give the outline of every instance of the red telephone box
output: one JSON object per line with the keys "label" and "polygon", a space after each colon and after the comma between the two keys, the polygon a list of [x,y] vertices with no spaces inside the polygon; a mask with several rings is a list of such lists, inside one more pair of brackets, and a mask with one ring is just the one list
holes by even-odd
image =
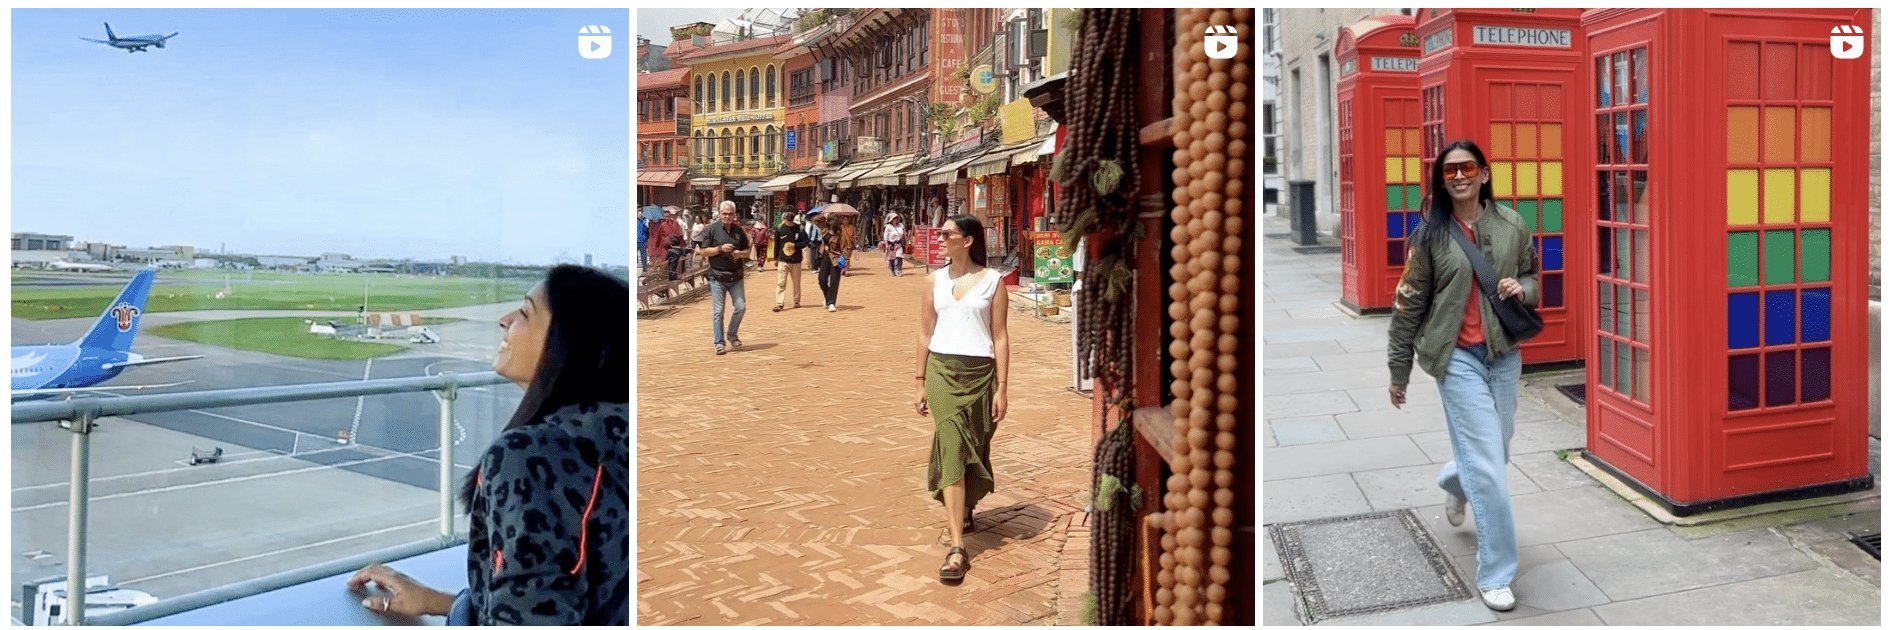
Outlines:
{"label": "red telephone box", "polygon": [[1523,361],[1529,364],[1583,359],[1582,340],[1586,339],[1583,317],[1592,302],[1582,276],[1570,277],[1591,241],[1584,217],[1590,216],[1591,201],[1586,192],[1587,139],[1578,132],[1589,114],[1584,97],[1585,38],[1579,23],[1580,9],[1425,9],[1416,30],[1424,44],[1418,71],[1423,113],[1424,162],[1429,170],[1441,147],[1456,139],[1471,138],[1487,153],[1495,198],[1515,209],[1533,234],[1540,261],[1541,300],[1538,309],[1546,324],[1543,332],[1522,347]]}
{"label": "red telephone box", "polygon": [[1592,117],[1585,130],[1597,159],[1588,176],[1598,212],[1586,220],[1597,233],[1597,255],[1583,271],[1598,296],[1598,320],[1588,334],[1588,456],[1682,515],[1750,503],[1850,492],[1873,484],[1868,464],[1868,214],[1870,58],[1837,59],[1831,35],[1860,35],[1853,48],[1858,54],[1872,40],[1870,9],[1598,9],[1582,16],[1590,40],[1585,101]]}
{"label": "red telephone box", "polygon": [[1422,171],[1421,120],[1417,80],[1420,39],[1414,34],[1412,16],[1388,15],[1368,18],[1342,29],[1335,49],[1342,76],[1338,85],[1341,236],[1343,273],[1343,304],[1358,313],[1391,311],[1393,292],[1405,264],[1408,236],[1419,225],[1425,177]]}

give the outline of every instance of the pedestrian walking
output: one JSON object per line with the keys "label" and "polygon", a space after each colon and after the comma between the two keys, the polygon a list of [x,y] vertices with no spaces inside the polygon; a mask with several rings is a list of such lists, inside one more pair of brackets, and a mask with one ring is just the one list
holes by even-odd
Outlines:
{"label": "pedestrian walking", "polygon": [[[782,311],[786,303],[791,308],[798,308],[800,301],[800,274],[804,253],[809,244],[807,234],[794,222],[794,213],[785,213],[774,235],[777,276],[776,291],[774,311]],[[786,298],[785,288],[789,290]]]}
{"label": "pedestrian walking", "polygon": [[818,215],[816,219],[818,239],[811,244],[815,257],[813,263],[817,276],[818,285],[823,294],[827,312],[835,312],[839,294],[839,285],[842,275],[841,261],[846,254],[840,233],[835,226],[839,222],[833,215]]}
{"label": "pedestrian walking", "polygon": [[667,248],[671,246],[672,237],[676,237],[681,241],[686,233],[677,220],[677,211],[673,209],[667,209],[663,217],[653,225],[648,240],[649,258],[666,259],[667,253]]}
{"label": "pedestrian walking", "polygon": [[950,264],[933,273],[933,283],[922,304],[915,406],[919,414],[933,416],[935,430],[928,472],[929,492],[945,507],[950,547],[938,575],[948,581],[963,579],[970,564],[961,536],[970,525],[975,505],[995,488],[995,475],[989,452],[993,435],[1006,413],[1010,350],[1007,323],[1007,294],[998,272],[987,267],[985,232],[978,218],[959,214],[944,222],[938,235]]}
{"label": "pedestrian walking", "polygon": [[899,214],[891,213],[888,219],[888,223],[883,231],[883,241],[882,245],[889,267],[891,275],[897,277],[902,276],[902,265],[904,261],[907,228]]}
{"label": "pedestrian walking", "polygon": [[763,268],[763,264],[770,258],[768,255],[771,232],[762,220],[755,220],[747,231],[750,238],[753,250],[752,255],[752,262],[759,271]]}
{"label": "pedestrian walking", "polygon": [[[725,201],[720,204],[719,221],[708,225],[694,244],[698,255],[708,258],[708,274],[713,312],[713,341],[716,354],[721,355],[726,353],[726,335],[731,348],[741,349],[743,343],[737,334],[745,312],[745,295],[743,282],[745,273],[743,259],[749,256],[751,247],[748,235],[737,222],[735,201]],[[727,332],[724,326],[724,297],[729,296],[732,311]]]}
{"label": "pedestrian walking", "polygon": [[469,519],[467,588],[455,595],[437,591],[380,563],[366,566],[348,579],[349,589],[368,594],[361,605],[381,613],[446,616],[447,625],[560,625],[627,626],[630,620],[628,391],[630,354],[626,282],[583,266],[559,265],[528,293],[522,306],[500,318],[503,337],[493,369],[526,391],[506,426],[462,484],[460,495]]}
{"label": "pedestrian walking", "polygon": [[[1505,482],[1521,369],[1519,345],[1501,324],[1491,304],[1480,293],[1471,251],[1490,257],[1490,265],[1498,277],[1496,298],[1516,298],[1533,305],[1539,297],[1538,263],[1529,232],[1513,209],[1495,202],[1486,157],[1475,143],[1462,139],[1449,145],[1438,154],[1431,180],[1427,215],[1415,234],[1394,302],[1395,312],[1389,330],[1390,399],[1397,409],[1406,402],[1406,389],[1414,362],[1436,379],[1445,412],[1454,459],[1443,467],[1436,482],[1446,493],[1446,516],[1452,526],[1462,525],[1470,502],[1478,535],[1478,587],[1485,605],[1495,610],[1512,610],[1516,604],[1510,587],[1518,571],[1518,552],[1511,498]],[[1463,244],[1451,231],[1461,229],[1470,241]]]}

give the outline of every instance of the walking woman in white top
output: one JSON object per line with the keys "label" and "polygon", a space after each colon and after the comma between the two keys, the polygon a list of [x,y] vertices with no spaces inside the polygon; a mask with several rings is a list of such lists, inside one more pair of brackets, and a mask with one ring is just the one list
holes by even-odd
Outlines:
{"label": "walking woman in white top", "polygon": [[970,523],[975,504],[994,489],[994,475],[989,451],[994,430],[1005,415],[1010,348],[1007,327],[1007,294],[999,273],[986,267],[985,229],[977,218],[964,214],[947,218],[938,233],[950,264],[932,274],[933,284],[923,301],[918,349],[918,368],[915,406],[919,414],[934,417],[935,431],[928,473],[929,491],[945,507],[950,548],[938,575],[949,582],[963,579],[970,564],[961,536]]}

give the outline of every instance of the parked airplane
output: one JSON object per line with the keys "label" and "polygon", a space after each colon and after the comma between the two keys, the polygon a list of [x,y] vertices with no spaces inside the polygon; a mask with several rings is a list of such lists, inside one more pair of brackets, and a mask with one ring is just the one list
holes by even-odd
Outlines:
{"label": "parked airplane", "polygon": [[108,35],[108,40],[99,40],[81,37],[85,41],[105,44],[132,52],[144,51],[148,46],[155,46],[161,49],[165,47],[165,41],[179,34],[175,32],[169,35],[146,35],[122,38],[117,37],[110,28],[109,23],[104,24]]}
{"label": "parked airplane", "polygon": [[168,387],[182,384],[92,387],[96,384],[117,376],[125,367],[199,358],[204,355],[148,358],[130,351],[138,330],[143,309],[155,276],[155,271],[139,271],[118,296],[108,304],[92,328],[77,341],[69,344],[13,346],[11,352],[11,394],[15,397],[77,392]]}
{"label": "parked airplane", "polygon": [[110,265],[95,263],[75,263],[62,260],[55,260],[50,263],[51,267],[55,269],[75,271],[79,272],[108,271],[112,269]]}

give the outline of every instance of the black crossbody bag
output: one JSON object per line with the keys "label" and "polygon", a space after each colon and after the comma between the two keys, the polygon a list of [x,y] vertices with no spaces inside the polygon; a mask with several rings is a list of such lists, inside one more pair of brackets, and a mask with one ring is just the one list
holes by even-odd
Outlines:
{"label": "black crossbody bag", "polygon": [[1540,333],[1544,327],[1544,322],[1534,308],[1515,298],[1501,298],[1497,288],[1497,273],[1488,259],[1471,241],[1459,225],[1449,225],[1448,230],[1465,253],[1472,266],[1483,293],[1509,335],[1518,343],[1523,343]]}

